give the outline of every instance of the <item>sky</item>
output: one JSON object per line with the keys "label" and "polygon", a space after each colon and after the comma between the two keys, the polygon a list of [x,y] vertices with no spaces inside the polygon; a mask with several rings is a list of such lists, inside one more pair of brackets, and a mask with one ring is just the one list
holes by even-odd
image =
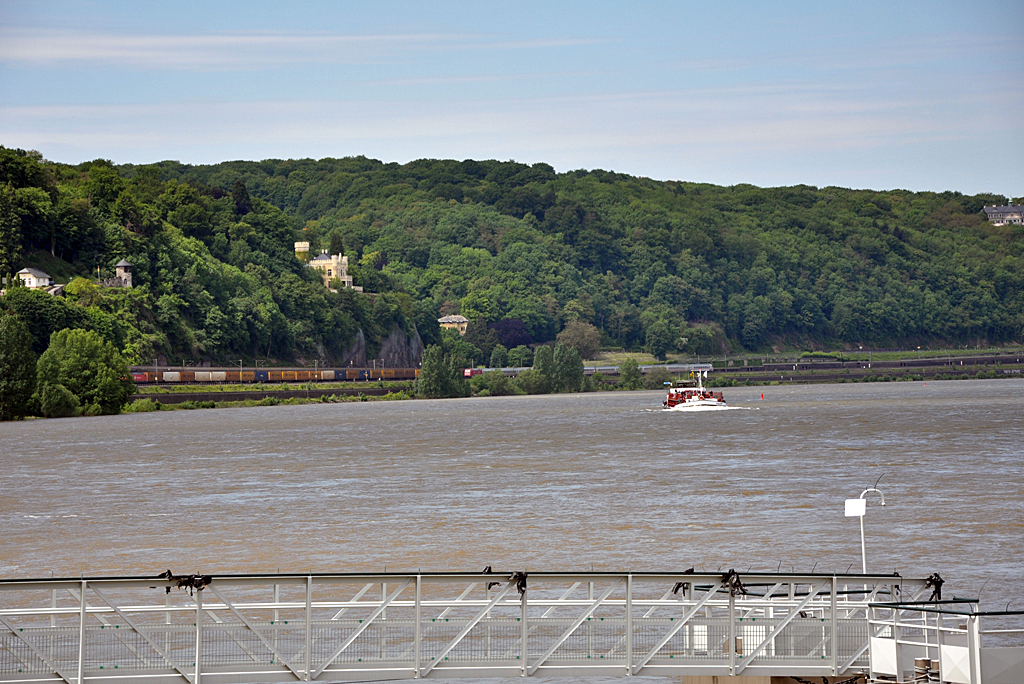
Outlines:
{"label": "sky", "polygon": [[492,159],[550,163],[558,171],[600,168],[658,179],[761,186],[804,185],[1024,195],[1024,3],[1019,0],[811,2],[482,2],[193,2],[0,0],[0,145],[38,150],[49,160],[76,163],[97,158],[139,164],[171,159],[196,165],[238,159],[366,156],[399,163],[421,158]]}

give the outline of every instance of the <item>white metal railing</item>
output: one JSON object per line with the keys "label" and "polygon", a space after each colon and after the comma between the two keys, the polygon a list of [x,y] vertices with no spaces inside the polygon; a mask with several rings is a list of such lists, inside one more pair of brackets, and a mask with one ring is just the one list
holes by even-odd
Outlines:
{"label": "white metal railing", "polygon": [[288,681],[332,681],[459,676],[471,677],[639,675],[780,675],[833,676],[869,670],[869,602],[919,599],[926,581],[895,576],[745,573],[533,573],[310,574],[177,576],[0,581],[0,682],[195,684]]}
{"label": "white metal railing", "polygon": [[1008,624],[1015,619],[1019,624],[1024,611],[979,612],[976,600],[954,599],[950,601],[933,600],[871,603],[870,608],[870,678],[876,681],[928,681],[955,684],[1024,684],[1024,626],[981,630],[981,619],[995,621],[997,625]]}

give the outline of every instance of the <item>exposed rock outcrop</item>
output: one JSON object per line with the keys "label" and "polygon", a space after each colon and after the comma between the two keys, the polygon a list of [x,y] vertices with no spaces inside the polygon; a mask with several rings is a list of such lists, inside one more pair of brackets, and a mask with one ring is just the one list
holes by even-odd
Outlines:
{"label": "exposed rock outcrop", "polygon": [[411,368],[419,367],[424,349],[421,339],[415,326],[411,335],[407,335],[396,325],[391,330],[388,336],[383,342],[381,349],[380,356],[383,360],[386,367]]}
{"label": "exposed rock outcrop", "polygon": [[[400,326],[394,325],[382,343],[380,351],[375,358],[383,360],[384,367],[399,368],[418,368],[421,362],[424,349],[422,341],[417,331],[414,327],[411,335],[406,335]],[[344,352],[342,356],[340,366],[351,367],[367,367],[368,363],[365,337],[361,329],[351,344]]]}

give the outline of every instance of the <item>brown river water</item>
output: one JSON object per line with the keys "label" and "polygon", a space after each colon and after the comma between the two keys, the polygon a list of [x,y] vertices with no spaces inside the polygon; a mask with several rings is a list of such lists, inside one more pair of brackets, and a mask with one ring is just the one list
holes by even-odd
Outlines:
{"label": "brown river water", "polygon": [[477,570],[491,564],[497,570],[736,570],[855,571],[861,566],[858,519],[844,517],[844,499],[857,496],[879,478],[887,507],[870,494],[866,522],[868,570],[920,576],[939,570],[951,595],[982,597],[984,609],[1024,606],[1024,380],[726,388],[725,395],[734,410],[688,413],[662,411],[662,392],[646,392],[289,406],[171,412],[0,424],[0,577],[25,577],[204,572]]}

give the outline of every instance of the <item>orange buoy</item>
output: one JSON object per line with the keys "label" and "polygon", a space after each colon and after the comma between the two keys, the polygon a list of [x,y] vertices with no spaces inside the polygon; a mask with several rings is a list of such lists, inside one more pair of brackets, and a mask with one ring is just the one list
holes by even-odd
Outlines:
{"label": "orange buoy", "polygon": [[763,394],[762,392],[760,396],[761,400],[765,399],[764,398]]}

